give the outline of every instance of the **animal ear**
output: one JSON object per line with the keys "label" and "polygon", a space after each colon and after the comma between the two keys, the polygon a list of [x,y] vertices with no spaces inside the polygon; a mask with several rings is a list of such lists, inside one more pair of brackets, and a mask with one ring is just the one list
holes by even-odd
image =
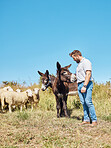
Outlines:
{"label": "animal ear", "polygon": [[39,75],[43,76],[44,74],[42,72],[38,71]]}
{"label": "animal ear", "polygon": [[45,74],[48,78],[49,75],[49,71],[47,69]]}
{"label": "animal ear", "polygon": [[72,64],[69,65],[64,67],[66,69],[68,69]]}
{"label": "animal ear", "polygon": [[60,66],[59,62],[57,62],[57,69],[60,70],[61,68],[61,64]]}

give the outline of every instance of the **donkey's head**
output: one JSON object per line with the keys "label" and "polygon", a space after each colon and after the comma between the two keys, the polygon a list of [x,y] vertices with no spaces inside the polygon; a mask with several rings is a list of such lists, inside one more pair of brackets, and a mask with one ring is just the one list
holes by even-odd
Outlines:
{"label": "donkey's head", "polygon": [[42,72],[38,71],[39,74],[42,78],[42,86],[41,88],[44,92],[48,87],[49,86],[50,86],[49,71],[47,69],[44,75]]}
{"label": "donkey's head", "polygon": [[67,66],[63,67],[60,67],[62,66],[58,63],[60,62],[57,62],[57,75],[60,79],[61,81],[66,82],[70,82],[70,80],[72,73],[67,69],[70,68],[71,64]]}

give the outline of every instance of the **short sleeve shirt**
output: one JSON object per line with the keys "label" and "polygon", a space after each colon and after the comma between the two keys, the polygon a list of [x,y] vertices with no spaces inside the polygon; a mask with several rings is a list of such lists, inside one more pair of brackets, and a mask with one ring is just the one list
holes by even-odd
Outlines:
{"label": "short sleeve shirt", "polygon": [[[78,65],[76,70],[77,82],[78,83],[83,82],[81,81],[85,81],[86,71],[89,70],[92,72],[92,65],[90,61],[88,59],[84,58],[83,58]],[[90,79],[92,81],[93,80],[92,75]]]}

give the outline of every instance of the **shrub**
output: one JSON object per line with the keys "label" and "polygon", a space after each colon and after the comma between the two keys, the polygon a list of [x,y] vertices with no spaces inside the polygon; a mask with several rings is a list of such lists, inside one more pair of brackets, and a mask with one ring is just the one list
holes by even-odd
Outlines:
{"label": "shrub", "polygon": [[79,109],[80,109],[81,104],[79,100],[75,101],[77,100],[74,100],[73,103],[74,108]]}
{"label": "shrub", "polygon": [[27,112],[23,111],[24,112],[18,112],[17,117],[19,119],[23,121],[27,120],[29,118],[29,114]]}
{"label": "shrub", "polygon": [[106,117],[105,115],[101,118],[106,121],[110,121],[111,123],[111,114],[110,114],[107,116]]}

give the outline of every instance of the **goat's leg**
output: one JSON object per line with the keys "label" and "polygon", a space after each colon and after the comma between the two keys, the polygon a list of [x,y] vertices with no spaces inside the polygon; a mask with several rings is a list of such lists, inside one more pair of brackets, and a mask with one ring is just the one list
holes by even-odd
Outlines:
{"label": "goat's leg", "polygon": [[24,109],[26,109],[26,105],[24,103]]}
{"label": "goat's leg", "polygon": [[38,102],[35,103],[35,108],[37,108],[37,104]]}
{"label": "goat's leg", "polygon": [[31,111],[33,111],[33,108],[34,104],[35,103],[31,102]]}
{"label": "goat's leg", "polygon": [[11,106],[11,104],[9,104],[9,112],[12,113]]}
{"label": "goat's leg", "polygon": [[5,107],[4,102],[4,97],[1,97],[1,104],[2,112],[4,109],[4,105]]}
{"label": "goat's leg", "polygon": [[28,107],[28,102],[29,101],[25,102],[25,103],[24,105],[26,110]]}
{"label": "goat's leg", "polygon": [[20,106],[20,112],[22,112],[22,103]]}

